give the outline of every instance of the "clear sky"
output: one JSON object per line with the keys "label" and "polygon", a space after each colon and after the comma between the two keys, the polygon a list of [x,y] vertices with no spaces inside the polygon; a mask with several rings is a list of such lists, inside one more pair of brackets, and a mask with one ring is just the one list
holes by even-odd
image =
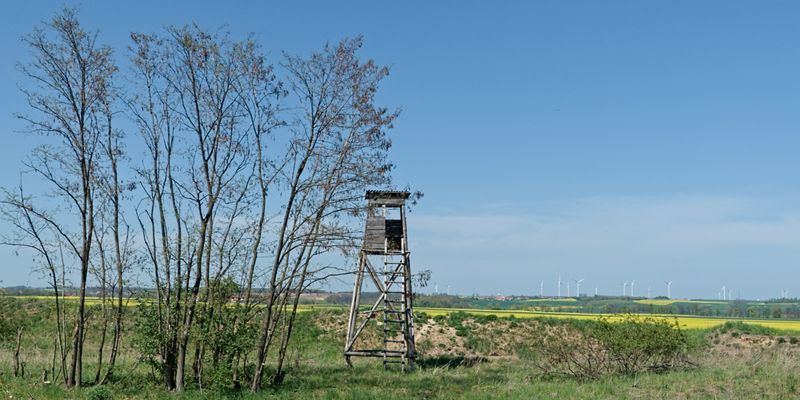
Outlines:
{"label": "clear sky", "polygon": [[[672,296],[715,298],[722,284],[748,298],[775,297],[784,289],[800,296],[800,179],[800,2],[690,1],[387,2],[139,1],[82,1],[80,16],[85,26],[100,31],[100,40],[123,51],[130,31],[158,31],[164,26],[194,22],[210,28],[225,26],[236,36],[254,32],[262,44],[275,52],[307,53],[326,42],[363,33],[367,42],[363,54],[393,68],[381,94],[381,103],[404,109],[394,132],[393,158],[398,166],[395,180],[425,191],[426,197],[409,217],[413,266],[433,270],[432,283],[456,293],[538,294],[542,279],[546,294],[553,294],[559,273],[565,281],[584,278],[583,291],[620,294],[622,281],[636,280],[636,294],[664,295],[664,280],[674,280]],[[0,186],[17,185],[21,160],[35,142],[14,131],[22,127],[11,113],[25,110],[17,85],[21,78],[12,65],[29,56],[19,37],[52,15],[64,2],[6,2],[0,15]],[[28,274],[30,260],[0,249],[1,285],[40,284],[39,276]]]}

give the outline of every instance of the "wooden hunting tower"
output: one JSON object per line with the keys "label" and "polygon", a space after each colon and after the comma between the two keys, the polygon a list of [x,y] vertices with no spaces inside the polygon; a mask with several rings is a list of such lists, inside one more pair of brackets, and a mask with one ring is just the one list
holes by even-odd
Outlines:
{"label": "wooden hunting tower", "polygon": [[[350,310],[344,353],[348,365],[352,365],[350,358],[354,356],[381,357],[385,369],[391,364],[399,364],[403,370],[413,370],[416,352],[413,327],[411,274],[405,215],[405,202],[411,193],[396,191],[366,191],[366,197],[368,204],[365,231],[359,258]],[[382,348],[360,348],[359,337],[372,320],[382,329]],[[365,272],[376,289],[378,297],[368,310],[359,310]]]}

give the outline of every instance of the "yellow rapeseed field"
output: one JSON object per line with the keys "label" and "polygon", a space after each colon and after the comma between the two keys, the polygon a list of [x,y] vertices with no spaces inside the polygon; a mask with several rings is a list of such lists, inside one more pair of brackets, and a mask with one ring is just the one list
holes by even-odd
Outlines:
{"label": "yellow rapeseed field", "polygon": [[[564,318],[590,320],[599,318],[603,315],[613,321],[623,319],[620,314],[604,314],[569,312],[555,312],[516,310],[498,310],[459,308],[434,308],[416,307],[415,312],[423,312],[430,316],[438,316],[460,311],[473,315],[495,315],[499,317],[534,318]],[[721,325],[729,321],[738,321],[783,330],[800,332],[800,320],[767,320],[720,318],[683,315],[655,314],[647,314],[648,316],[659,317],[672,320],[676,319],[682,328],[689,329],[705,329]],[[298,307],[298,311],[303,312],[321,309],[347,309],[343,306],[324,304],[305,304]],[[97,297],[86,297],[87,305],[101,305],[101,299]],[[136,306],[141,302],[135,299],[125,299],[126,306]],[[681,300],[657,300],[640,300],[637,302],[673,302]],[[53,299],[49,296],[28,296],[24,298],[47,299]],[[66,301],[77,301],[78,296],[67,296]],[[662,305],[671,303],[642,303],[646,304],[657,304]]]}
{"label": "yellow rapeseed field", "polygon": [[[461,311],[474,315],[495,315],[499,317],[506,317],[513,316],[517,318],[535,318],[540,317],[582,319],[597,319],[604,315],[613,321],[623,319],[622,315],[616,314],[603,314],[556,312],[548,312],[513,310],[456,309],[434,308],[414,308],[418,312],[423,312],[431,316],[446,315],[452,312]],[[783,330],[796,331],[800,332],[800,320],[769,320],[733,319],[692,316],[684,315],[648,314],[648,316],[659,317],[671,320],[675,318],[683,329],[705,329],[721,325],[729,321],[741,321],[750,324],[758,325]]]}
{"label": "yellow rapeseed field", "polygon": [[661,306],[668,305],[679,302],[682,303],[710,304],[724,304],[728,303],[723,301],[689,300],[660,299],[643,299],[634,301],[635,303],[649,305],[659,305]]}

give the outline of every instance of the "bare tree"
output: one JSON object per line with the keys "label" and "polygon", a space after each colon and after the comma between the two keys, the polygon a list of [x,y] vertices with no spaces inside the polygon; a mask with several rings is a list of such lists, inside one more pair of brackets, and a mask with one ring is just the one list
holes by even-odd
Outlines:
{"label": "bare tree", "polygon": [[121,131],[114,128],[112,123],[113,115],[110,104],[104,103],[101,116],[105,118],[105,137],[102,145],[106,161],[104,165],[105,169],[100,176],[100,188],[109,205],[105,218],[109,220],[113,250],[112,260],[116,274],[114,283],[109,286],[116,291],[116,295],[113,314],[114,323],[112,345],[107,372],[103,378],[103,382],[113,377],[117,357],[119,353],[122,337],[124,305],[124,273],[129,264],[131,252],[130,233],[130,228],[125,221],[122,202],[125,190],[124,183],[120,174],[120,159],[124,156],[122,143],[123,135]]}
{"label": "bare tree", "polygon": [[[32,113],[17,115],[29,125],[27,132],[41,135],[50,139],[36,148],[26,165],[31,172],[43,180],[51,190],[48,195],[59,199],[64,206],[59,209],[37,206],[23,198],[5,202],[13,207],[23,207],[26,214],[34,220],[33,225],[42,223],[55,234],[60,248],[67,247],[70,260],[58,256],[65,265],[74,260],[79,270],[80,290],[66,383],[69,387],[82,385],[83,342],[85,331],[85,306],[86,286],[92,254],[95,217],[95,204],[99,195],[96,190],[96,172],[103,156],[99,152],[107,120],[98,117],[109,102],[111,81],[116,70],[110,48],[97,43],[95,33],[85,31],[80,25],[74,10],[66,8],[41,28],[24,37],[32,52],[32,61],[18,68],[33,83],[32,87],[21,89]],[[41,251],[52,252],[52,245],[39,246]],[[75,233],[70,230],[74,226],[79,226],[79,232]]]}
{"label": "bare tree", "polygon": [[159,334],[159,354],[166,387],[171,390],[175,388],[175,363],[177,351],[177,330],[182,292],[183,259],[181,255],[183,240],[183,228],[178,197],[176,193],[172,169],[174,155],[175,137],[174,122],[169,105],[172,93],[165,82],[161,70],[163,61],[160,52],[161,40],[152,36],[143,34],[132,34],[131,60],[133,65],[132,79],[135,95],[126,101],[130,117],[136,124],[150,158],[138,170],[140,185],[146,197],[143,207],[137,207],[137,215],[146,252],[151,265],[156,291]]}
{"label": "bare tree", "polygon": [[[68,334],[66,314],[62,300],[64,284],[65,269],[59,259],[58,235],[49,224],[35,214],[30,201],[30,197],[25,195],[23,187],[20,185],[17,193],[5,191],[2,210],[4,219],[15,228],[13,232],[2,239],[2,244],[29,250],[33,255],[34,261],[42,265],[52,290],[55,307],[55,323],[57,331],[55,342],[51,371],[54,381],[63,374],[65,384],[67,383],[66,368]],[[58,372],[56,372],[56,360],[58,360]]]}
{"label": "bare tree", "polygon": [[[215,309],[228,300],[217,293],[218,284],[235,262],[226,261],[226,255],[235,254],[238,263],[242,252],[228,252],[242,242],[237,220],[248,208],[250,200],[246,195],[252,185],[253,147],[253,132],[246,123],[243,105],[237,88],[248,64],[241,62],[246,57],[255,59],[256,46],[249,41],[231,42],[226,35],[210,33],[196,27],[170,28],[165,38],[134,33],[134,63],[136,72],[143,82],[137,98],[130,102],[132,113],[148,146],[151,162],[140,170],[148,207],[141,209],[140,220],[159,292],[159,310],[166,339],[162,356],[167,386],[182,392],[186,382],[186,363],[191,333],[199,315],[199,330],[203,335],[211,332]],[[199,384],[205,347],[205,341],[195,343],[194,372]],[[265,127],[259,127],[262,135]]]}
{"label": "bare tree", "polygon": [[305,289],[310,266],[316,256],[334,248],[341,249],[352,243],[342,229],[341,218],[358,213],[364,188],[389,184],[390,165],[385,158],[391,143],[385,134],[399,113],[375,106],[374,98],[380,82],[388,73],[388,68],[378,66],[371,60],[361,63],[356,55],[363,43],[361,37],[329,46],[307,58],[287,56],[285,66],[288,72],[289,90],[296,98],[297,104],[291,126],[293,137],[287,155],[291,173],[287,175],[288,199],[283,208],[283,219],[279,231],[267,291],[268,296],[257,347],[256,369],[250,390],[260,391],[267,352],[280,324],[282,334],[279,346],[277,372],[271,382],[279,385],[283,379],[283,365],[300,295]]}
{"label": "bare tree", "polygon": [[[282,173],[283,165],[272,165],[268,156],[268,137],[275,128],[283,125],[279,115],[280,110],[279,106],[281,98],[286,95],[282,84],[275,75],[272,67],[251,41],[247,41],[237,57],[242,72],[236,82],[237,100],[244,116],[244,128],[249,130],[255,152],[251,174],[256,180],[254,201],[256,210],[255,221],[250,232],[249,252],[243,272],[242,292],[237,302],[237,306],[243,302],[243,310],[236,314],[233,326],[233,334],[238,335],[242,323],[249,321],[254,310],[252,299],[254,279],[259,257],[262,250],[265,225],[267,220],[267,203],[269,190],[272,184]],[[232,367],[232,379],[237,386],[239,383],[239,361],[242,353],[233,354]]]}

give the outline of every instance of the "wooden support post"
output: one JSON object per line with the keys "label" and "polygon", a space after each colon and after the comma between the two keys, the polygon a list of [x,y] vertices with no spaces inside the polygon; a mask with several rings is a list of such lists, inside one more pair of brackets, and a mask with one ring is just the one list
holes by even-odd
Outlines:
{"label": "wooden support post", "polygon": [[[359,258],[359,261],[351,304],[349,316],[347,335],[345,343],[345,352],[348,352],[352,346],[352,342],[355,337],[355,327],[360,301],[361,287],[364,275],[365,261],[365,257],[362,252]],[[345,356],[345,360],[347,365],[352,367],[352,363],[349,356]]]}

